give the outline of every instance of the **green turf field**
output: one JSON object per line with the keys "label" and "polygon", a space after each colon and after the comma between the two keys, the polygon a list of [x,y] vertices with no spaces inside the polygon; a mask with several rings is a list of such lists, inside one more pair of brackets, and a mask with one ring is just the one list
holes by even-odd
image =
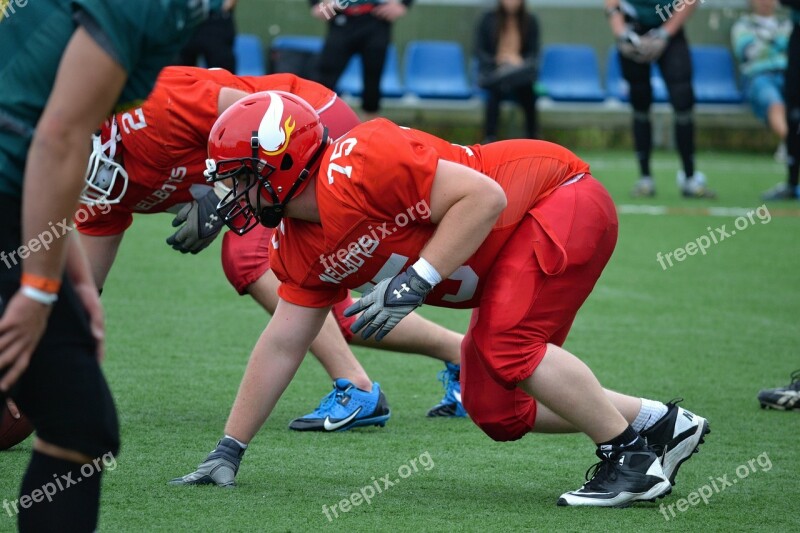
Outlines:
{"label": "green turf field", "polygon": [[[435,376],[441,364],[413,356],[355,350],[372,377],[383,385],[394,414],[386,427],[323,435],[289,432],[288,421],[311,410],[331,386],[321,366],[310,357],[245,456],[235,490],[168,487],[166,480],[190,472],[213,447],[220,434],[250,350],[267,317],[253,302],[236,296],[221,273],[218,242],[200,256],[183,257],[162,243],[170,231],[168,216],[139,217],[126,238],[103,295],[107,315],[108,353],[105,368],[120,411],[124,444],[115,469],[105,476],[101,531],[371,531],[650,531],[797,530],[800,413],[764,412],[754,399],[759,388],[787,384],[790,371],[799,368],[800,264],[800,203],[769,204],[771,220],[757,218],[736,234],[664,271],[655,257],[709,234],[708,227],[735,229],[736,213],[705,217],[679,208],[716,207],[758,207],[760,191],[783,179],[783,168],[766,157],[732,154],[701,154],[698,164],[721,195],[719,200],[696,202],[679,199],[674,182],[677,159],[670,154],[656,156],[654,167],[661,196],[651,201],[632,201],[626,196],[636,174],[631,153],[608,152],[583,154],[620,204],[671,206],[663,215],[621,214],[619,245],[601,281],[579,315],[565,347],[585,359],[605,386],[662,400],[683,396],[687,407],[710,419],[712,431],[700,453],[682,467],[673,494],[655,504],[637,504],[625,510],[556,508],[555,501],[562,492],[578,488],[594,459],[592,442],[581,436],[531,436],[514,443],[494,443],[468,420],[431,420],[423,415],[443,394]],[[14,499],[31,448],[30,440],[0,456],[0,499]],[[385,476],[398,480],[415,458],[419,470],[361,505],[329,521],[323,511]],[[423,307],[423,315],[463,332],[469,316],[464,312]],[[15,521],[0,513],[0,531],[12,531]],[[707,504],[691,494],[712,491]]]}

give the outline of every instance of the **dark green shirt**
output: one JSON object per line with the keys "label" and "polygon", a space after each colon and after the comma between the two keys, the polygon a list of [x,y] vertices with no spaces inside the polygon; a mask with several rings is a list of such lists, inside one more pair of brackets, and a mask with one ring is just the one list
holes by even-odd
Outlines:
{"label": "dark green shirt", "polygon": [[[68,42],[78,25],[83,26],[94,39],[127,73],[128,79],[118,102],[117,108],[133,106],[147,97],[160,70],[172,61],[191,32],[207,16],[208,4],[202,0],[32,0],[20,8],[15,0],[0,0],[0,123],[0,193],[20,196],[26,156],[32,134],[52,89],[59,63]],[[212,7],[218,9],[223,0],[211,1]]]}
{"label": "dark green shirt", "polygon": [[672,0],[623,0],[619,3],[627,19],[638,23],[645,28],[654,28],[660,26],[674,14],[674,10],[672,7]]}

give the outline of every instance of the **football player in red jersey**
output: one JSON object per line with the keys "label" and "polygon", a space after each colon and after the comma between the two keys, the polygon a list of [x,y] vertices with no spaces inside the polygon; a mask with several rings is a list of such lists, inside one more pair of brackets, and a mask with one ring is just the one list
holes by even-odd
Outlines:
{"label": "football player in red jersey", "polygon": [[675,405],[632,397],[603,389],[589,368],[561,347],[577,312],[593,288],[616,245],[617,221],[614,204],[605,189],[589,172],[589,166],[565,148],[548,142],[524,140],[463,147],[380,118],[360,125],[332,143],[313,108],[288,93],[268,92],[249,96],[228,109],[216,123],[209,136],[209,180],[234,179],[235,185],[220,205],[220,213],[234,231],[245,232],[259,224],[278,228],[269,259],[281,283],[277,310],[254,349],[225,430],[226,436],[196,471],[171,483],[233,485],[243,450],[235,441],[248,442],[262,425],[289,382],[331,307],[352,289],[364,289],[363,297],[344,313],[361,315],[351,329],[381,339],[424,302],[436,306],[474,308],[473,318],[462,346],[462,390],[464,404],[473,421],[495,441],[517,440],[529,432],[585,432],[596,444],[601,463],[584,487],[561,495],[559,505],[619,506],[668,494],[679,465],[693,454],[709,428],[706,420]]}
{"label": "football player in red jersey", "polygon": [[[178,212],[173,224],[181,227],[166,241],[179,251],[197,253],[211,243],[224,224],[215,210],[220,199],[204,178],[208,134],[219,113],[244,95],[264,89],[279,89],[298,95],[313,106],[337,138],[359,122],[354,112],[331,90],[288,73],[259,77],[238,77],[224,70],[209,70],[190,67],[170,67],[163,70],[150,97],[141,107],[115,116],[105,124],[102,134],[95,138],[83,201],[90,205],[79,210],[75,216],[98,288],[103,286],[125,231],[132,224],[133,213]],[[349,328],[354,320],[341,314],[352,301],[347,295],[333,307],[333,314],[311,348],[334,381],[334,387],[316,410],[291,422],[291,429],[310,431],[329,431],[385,423],[390,414],[378,383],[373,383],[348,347],[347,342],[384,349],[428,355],[446,362],[442,377],[446,387],[445,398],[429,412],[429,416],[466,416],[460,401],[459,348],[462,336],[415,315],[405,325],[405,330],[387,338],[388,342],[380,343],[353,337]],[[278,280],[269,268],[269,246],[272,230],[262,226],[242,237],[228,231],[224,236],[222,250],[223,270],[239,294],[249,294],[271,313],[276,309]],[[367,407],[350,417],[362,401]]]}

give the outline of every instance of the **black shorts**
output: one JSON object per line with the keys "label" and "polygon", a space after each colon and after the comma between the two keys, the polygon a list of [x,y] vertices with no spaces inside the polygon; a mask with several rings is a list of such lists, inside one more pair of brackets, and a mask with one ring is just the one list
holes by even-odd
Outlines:
{"label": "black shorts", "polygon": [[[66,276],[57,301],[54,305],[43,337],[32,358],[29,366],[11,390],[10,395],[36,428],[37,436],[46,442],[96,458],[110,452],[116,455],[119,448],[119,432],[116,411],[110,391],[96,359],[95,343],[90,330],[88,316]],[[0,256],[0,312],[5,312],[5,305],[18,289],[21,270],[19,256],[10,252],[20,247],[20,199],[0,194],[0,251],[5,253]]]}

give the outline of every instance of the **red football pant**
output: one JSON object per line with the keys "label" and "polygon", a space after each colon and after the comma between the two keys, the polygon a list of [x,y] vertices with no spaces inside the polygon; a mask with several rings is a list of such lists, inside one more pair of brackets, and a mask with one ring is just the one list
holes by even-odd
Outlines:
{"label": "red football pant", "polygon": [[614,204],[604,187],[589,174],[576,182],[563,186],[535,205],[502,249],[488,277],[479,306],[473,311],[472,320],[462,345],[461,383],[463,404],[473,421],[493,439],[498,441],[517,440],[533,429],[536,417],[536,400],[515,386],[532,374],[545,355],[547,343],[562,346],[578,310],[591,292],[613,252],[617,238],[618,224]]}

